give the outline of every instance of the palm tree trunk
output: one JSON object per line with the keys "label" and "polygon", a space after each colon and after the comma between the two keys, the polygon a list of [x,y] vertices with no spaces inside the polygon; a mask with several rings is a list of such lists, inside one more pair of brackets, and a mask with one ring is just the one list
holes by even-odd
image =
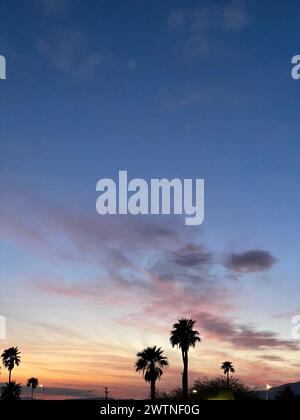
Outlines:
{"label": "palm tree trunk", "polygon": [[188,355],[187,351],[183,351],[182,353],[183,357],[183,362],[184,368],[183,366],[182,383],[182,387],[183,397],[185,400],[188,399]]}
{"label": "palm tree trunk", "polygon": [[227,390],[229,390],[229,372],[227,372]]}
{"label": "palm tree trunk", "polygon": [[151,401],[154,401],[156,396],[156,387],[155,380],[152,379],[151,382]]}
{"label": "palm tree trunk", "polygon": [[11,382],[11,373],[12,375],[11,369],[9,369],[9,385]]}
{"label": "palm tree trunk", "polygon": [[31,400],[33,400],[33,385],[31,388]]}

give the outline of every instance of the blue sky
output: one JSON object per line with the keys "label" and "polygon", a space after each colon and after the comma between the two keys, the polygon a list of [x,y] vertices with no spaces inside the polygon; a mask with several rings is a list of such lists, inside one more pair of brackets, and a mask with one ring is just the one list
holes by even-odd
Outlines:
{"label": "blue sky", "polygon": [[[299,309],[299,276],[298,248],[300,227],[299,216],[299,83],[291,79],[291,57],[299,53],[298,20],[300,4],[290,0],[284,3],[243,1],[113,1],[39,0],[28,2],[14,0],[1,4],[0,52],[7,59],[7,81],[1,81],[0,159],[3,224],[1,246],[1,279],[14,279],[16,286],[0,300],[3,314],[12,319],[11,303],[18,298],[21,306],[13,316],[17,322],[25,317],[34,324],[34,316],[22,306],[22,295],[30,303],[47,299],[40,286],[49,291],[51,285],[53,306],[65,295],[64,305],[75,310],[82,302],[72,301],[70,294],[90,299],[96,294],[95,283],[105,272],[108,291],[118,282],[132,276],[138,283],[144,274],[160,276],[164,275],[166,254],[175,253],[173,235],[180,236],[181,249],[193,255],[205,249],[213,255],[210,268],[193,266],[197,272],[182,273],[191,281],[191,274],[217,280],[218,287],[203,286],[214,304],[219,305],[219,290],[224,288],[234,311],[227,314],[230,320],[254,324],[257,330],[273,330],[288,340],[290,333],[290,317],[283,314],[296,314]],[[104,177],[116,178],[118,170],[127,169],[130,177],[204,178],[206,182],[206,220],[201,228],[184,228],[171,218],[119,220],[115,229],[114,222],[100,220],[95,211],[97,180]],[[62,314],[60,320],[50,320],[46,309],[40,315],[49,324],[62,325],[68,314]],[[87,315],[87,322],[99,315],[104,316],[104,309],[95,307]],[[241,256],[242,266],[230,264],[232,254]],[[131,329],[132,316],[125,302],[123,310]],[[11,339],[18,342],[19,325]],[[130,241],[135,241],[141,248],[135,250]],[[135,326],[134,338],[143,328]],[[168,269],[173,277],[175,268],[168,265]],[[114,311],[111,307],[108,314],[114,319]],[[169,231],[162,234],[156,226]],[[209,309],[216,316],[216,307]],[[145,228],[153,225],[151,232]],[[40,370],[45,362],[40,360]]]}

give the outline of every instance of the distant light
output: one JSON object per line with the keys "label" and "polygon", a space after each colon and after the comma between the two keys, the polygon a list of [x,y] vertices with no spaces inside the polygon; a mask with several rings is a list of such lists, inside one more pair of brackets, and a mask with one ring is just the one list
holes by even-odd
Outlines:
{"label": "distant light", "polygon": [[193,394],[197,394],[198,391],[195,389],[193,389],[192,392]]}
{"label": "distant light", "polygon": [[266,390],[268,391],[273,388],[271,387],[273,386],[271,386],[267,384],[266,386]]}

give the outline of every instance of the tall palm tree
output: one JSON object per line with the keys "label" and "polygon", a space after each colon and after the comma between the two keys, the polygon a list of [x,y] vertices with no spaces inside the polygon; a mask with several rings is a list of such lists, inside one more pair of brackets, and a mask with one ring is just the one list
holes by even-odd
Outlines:
{"label": "tall palm tree", "polygon": [[183,362],[182,383],[182,388],[183,398],[187,400],[188,394],[188,355],[190,347],[195,347],[197,343],[201,341],[198,331],[192,329],[197,321],[189,319],[182,319],[175,323],[171,332],[170,340],[172,347],[176,346],[181,349]]}
{"label": "tall palm tree", "polygon": [[135,366],[137,372],[142,372],[144,376],[145,381],[150,383],[151,389],[151,400],[155,400],[156,390],[156,380],[161,378],[164,369],[168,366],[168,362],[167,357],[163,356],[163,350],[155,346],[146,348],[141,352],[137,353],[137,360]]}
{"label": "tall palm tree", "polygon": [[33,377],[27,380],[27,387],[31,387],[31,400],[33,400],[33,390],[36,389],[39,384],[39,380],[36,378]]}
{"label": "tall palm tree", "polygon": [[234,374],[235,373],[235,369],[231,361],[226,361],[221,365],[221,369],[224,371],[224,375],[226,375],[227,385],[227,389],[229,389],[229,375],[230,373]]}
{"label": "tall palm tree", "polygon": [[18,367],[21,361],[20,357],[20,353],[17,347],[11,347],[11,348],[4,350],[1,356],[4,367],[8,369],[9,373],[9,383],[11,383],[11,378],[12,370],[14,369],[15,365]]}
{"label": "tall palm tree", "polygon": [[16,384],[16,382],[12,381],[13,382],[6,383],[1,389],[1,395],[0,399],[3,400],[20,400],[21,396],[21,386],[20,384]]}

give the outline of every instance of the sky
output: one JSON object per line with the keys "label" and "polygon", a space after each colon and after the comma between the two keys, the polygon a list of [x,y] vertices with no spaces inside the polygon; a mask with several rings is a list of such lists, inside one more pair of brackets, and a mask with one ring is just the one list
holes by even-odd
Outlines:
{"label": "sky", "polygon": [[[162,392],[181,386],[181,353],[169,345],[169,334],[172,325],[179,317],[193,317],[203,342],[190,352],[190,379],[221,374],[220,365],[226,359],[232,360],[241,379],[253,386],[275,385],[299,380],[299,343],[291,339],[292,317],[300,313],[299,292],[299,178],[300,172],[299,119],[300,83],[291,78],[291,58],[299,52],[298,20],[300,3],[290,0],[282,4],[267,0],[260,2],[241,0],[204,1],[102,0],[85,2],[77,0],[1,0],[0,52],[7,60],[7,80],[0,80],[0,314],[7,319],[7,337],[0,347],[19,346],[23,362],[12,374],[23,385],[28,377],[37,376],[55,398],[92,394],[102,396],[104,386],[109,386],[111,398],[148,397],[148,386],[134,370],[135,354],[146,346],[161,345],[171,364],[158,386]],[[129,178],[205,178],[205,220],[202,226],[186,227],[181,216],[99,216],[96,212],[96,182],[102,178],[117,178],[119,170],[127,170]],[[7,373],[2,369],[0,381],[5,381]]]}

